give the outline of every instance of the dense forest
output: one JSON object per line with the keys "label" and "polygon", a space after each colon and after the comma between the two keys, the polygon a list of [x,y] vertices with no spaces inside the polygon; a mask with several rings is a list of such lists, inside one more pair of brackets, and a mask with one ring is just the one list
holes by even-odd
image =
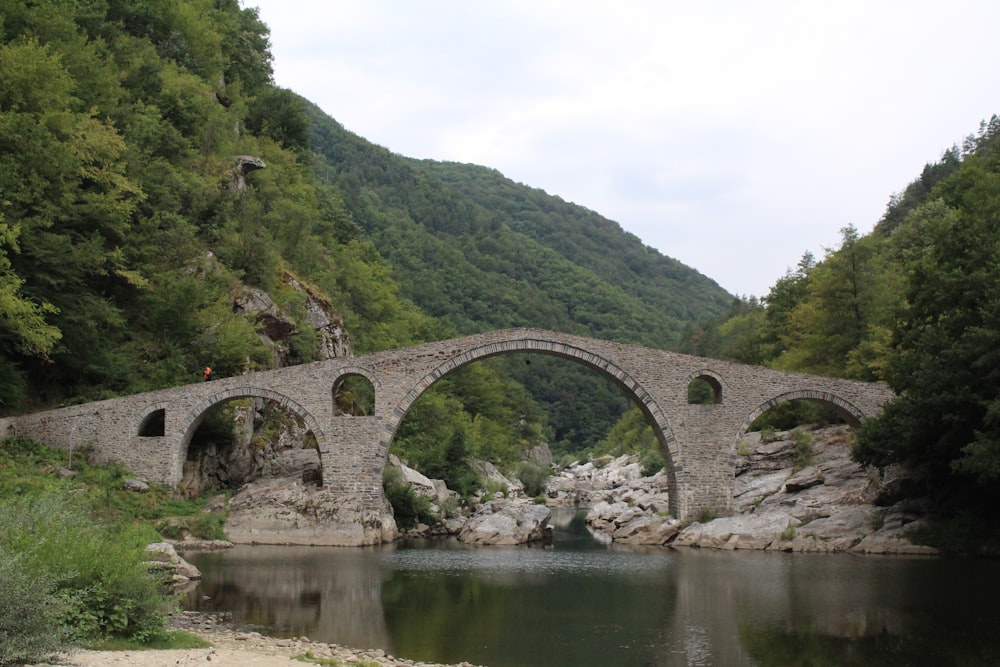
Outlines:
{"label": "dense forest", "polygon": [[[341,316],[356,352],[368,352],[506,326],[535,326],[779,368],[889,383],[901,397],[859,433],[857,459],[881,467],[902,463],[925,472],[930,490],[951,501],[972,502],[995,488],[1000,472],[997,389],[998,241],[995,227],[1000,189],[1000,124],[995,117],[924,170],[887,208],[871,235],[846,225],[839,245],[818,258],[807,254],[760,299],[729,296],[710,279],[657,252],[598,214],[508,179],[488,167],[407,159],[351,133],[313,104],[273,83],[267,25],[236,0],[42,0],[30,3],[0,0],[0,409],[7,414],[197,381],[207,362],[222,376],[317,359],[316,334],[306,322],[304,286]],[[442,382],[408,414],[396,445],[430,470],[471,455],[512,462],[535,441],[547,441],[558,452],[609,451],[649,439],[617,388],[572,364],[542,358],[494,360],[472,365]],[[234,294],[246,286],[266,291],[295,327],[281,360],[260,339],[257,322],[233,308]],[[792,419],[823,418],[791,405]],[[243,171],[240,155],[265,168]]]}
{"label": "dense forest", "polygon": [[[242,8],[236,0],[183,0],[154,4],[135,0],[17,3],[0,3],[0,143],[0,281],[0,410],[9,414],[197,381],[205,364],[222,376],[317,359],[316,332],[306,323],[306,292],[321,299],[342,319],[357,354],[507,326],[534,326],[662,347],[675,347],[691,322],[723,313],[731,298],[713,281],[648,247],[610,220],[481,167],[408,160],[351,133],[306,100],[273,84],[267,28],[253,9]],[[396,445],[428,470],[472,454],[515,463],[525,447],[544,440],[565,451],[585,451],[605,435],[631,404],[616,387],[589,371],[552,359],[514,359],[477,363],[439,384],[409,415]],[[293,335],[280,356],[261,341],[260,323],[234,307],[234,298],[246,288],[264,290],[292,323]]]}

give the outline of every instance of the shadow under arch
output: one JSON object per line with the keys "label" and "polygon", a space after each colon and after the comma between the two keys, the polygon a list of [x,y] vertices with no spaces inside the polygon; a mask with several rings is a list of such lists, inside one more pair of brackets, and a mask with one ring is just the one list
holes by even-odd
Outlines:
{"label": "shadow under arch", "polygon": [[850,402],[833,393],[815,390],[798,390],[784,393],[763,403],[751,412],[741,425],[735,435],[737,442],[757,418],[766,411],[788,401],[801,399],[817,401],[829,406],[851,426],[856,429],[867,416],[864,412]]}
{"label": "shadow under arch", "polygon": [[211,409],[220,403],[243,398],[260,398],[273,401],[301,417],[316,439],[321,468],[323,467],[322,454],[323,448],[326,444],[326,436],[314,416],[299,404],[287,396],[271,390],[250,386],[243,386],[225,390],[212,395],[196,403],[185,418],[180,429],[182,434],[179,446],[178,474],[182,471],[183,462],[186,457],[192,436]]}
{"label": "shadow under arch", "polygon": [[611,380],[632,397],[652,426],[666,461],[665,471],[668,476],[670,512],[677,517],[680,496],[678,492],[677,477],[679,454],[677,443],[672,429],[666,416],[646,389],[626,372],[615,364],[602,356],[568,344],[555,341],[529,338],[491,343],[470,349],[445,361],[422,377],[386,417],[384,440],[379,445],[383,459],[387,459],[390,445],[400,423],[415,401],[432,385],[447,374],[473,362],[492,357],[509,354],[530,352],[563,358],[579,363],[600,373]]}
{"label": "shadow under arch", "polygon": [[160,402],[150,405],[141,413],[137,424],[131,432],[141,437],[161,437],[165,435],[165,426],[167,403]]}

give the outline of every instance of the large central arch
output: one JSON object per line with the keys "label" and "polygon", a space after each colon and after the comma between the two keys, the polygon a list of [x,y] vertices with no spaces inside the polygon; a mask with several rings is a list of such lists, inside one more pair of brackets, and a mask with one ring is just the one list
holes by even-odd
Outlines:
{"label": "large central arch", "polygon": [[654,430],[666,463],[671,511],[676,516],[678,508],[674,506],[678,497],[676,476],[678,456],[676,437],[666,415],[646,388],[628,373],[611,361],[599,355],[568,344],[536,339],[522,339],[488,344],[472,348],[441,363],[416,382],[403,398],[388,414],[385,424],[385,436],[379,447],[384,459],[387,459],[389,448],[402,420],[419,397],[441,378],[454,371],[473,362],[496,356],[518,353],[535,353],[567,359],[592,369],[611,380],[625,391],[641,409]]}

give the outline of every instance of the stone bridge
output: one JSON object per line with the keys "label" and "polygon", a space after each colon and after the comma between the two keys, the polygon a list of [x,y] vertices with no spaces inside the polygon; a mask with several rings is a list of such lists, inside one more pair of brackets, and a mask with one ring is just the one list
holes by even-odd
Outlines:
{"label": "stone bridge", "polygon": [[[382,474],[394,434],[413,403],[435,382],[452,371],[479,359],[513,353],[535,353],[563,357],[588,367],[612,379],[641,407],[658,438],[668,467],[671,513],[681,520],[696,518],[704,510],[723,516],[731,511],[737,443],[751,422],[766,410],[791,399],[809,399],[830,405],[854,426],[876,413],[893,394],[886,386],[774,370],[536,329],[520,328],[490,332],[405,348],[249,374],[25,415],[0,419],[0,435],[29,437],[60,449],[87,447],[100,459],[117,461],[147,480],[174,486],[180,481],[190,439],[207,413],[220,402],[249,397],[269,398],[302,417],[318,441],[325,491],[370,517],[380,516],[383,507]],[[375,391],[374,413],[369,416],[342,415],[335,409],[333,396],[345,377],[365,377]],[[699,378],[714,389],[714,404],[688,404],[688,386]],[[381,542],[381,526],[367,525],[349,543]]]}

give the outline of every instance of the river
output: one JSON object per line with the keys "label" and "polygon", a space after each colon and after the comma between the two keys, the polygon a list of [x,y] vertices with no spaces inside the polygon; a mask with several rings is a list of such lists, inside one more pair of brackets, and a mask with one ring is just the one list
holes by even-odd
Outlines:
{"label": "river", "polygon": [[762,667],[867,665],[871,666],[1000,666],[1000,582],[996,561],[692,550],[618,548],[592,539],[578,514],[555,515],[554,543],[548,547],[467,547],[450,540],[401,543],[375,548],[240,546],[223,552],[186,554],[204,575],[202,583],[185,601],[186,609],[232,612],[235,622],[259,625],[267,635],[297,636],[359,648],[380,648],[397,657],[448,663],[467,661],[492,667],[677,666]]}

